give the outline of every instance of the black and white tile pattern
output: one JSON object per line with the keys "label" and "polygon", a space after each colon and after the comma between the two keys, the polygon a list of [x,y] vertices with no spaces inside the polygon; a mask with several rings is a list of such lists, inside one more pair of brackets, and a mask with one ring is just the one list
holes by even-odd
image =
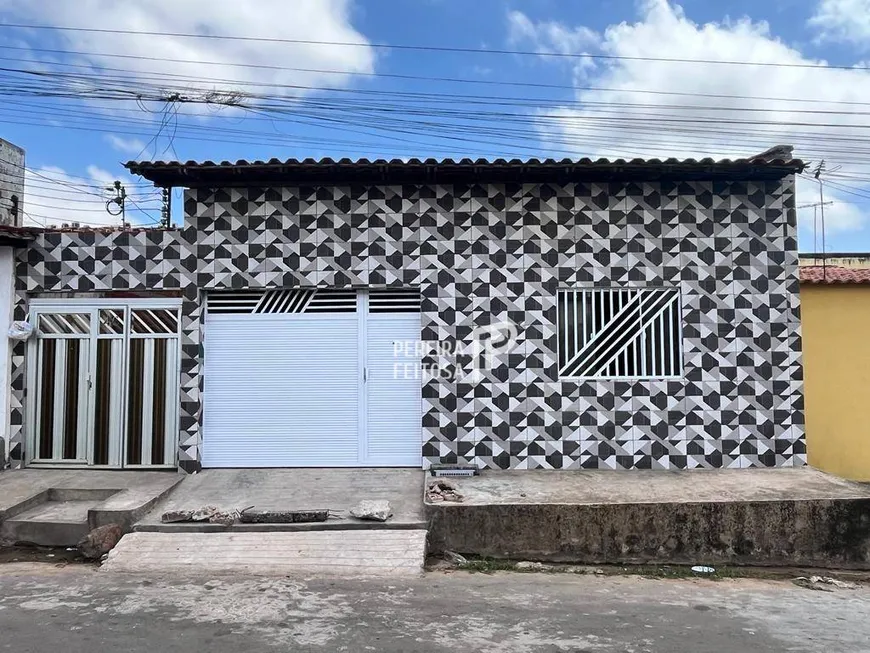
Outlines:
{"label": "black and white tile pattern", "polygon": [[[485,468],[646,469],[781,467],[805,464],[800,327],[793,178],[778,181],[736,182],[519,184],[326,187],[189,190],[185,202],[186,223],[182,229],[126,232],[46,232],[18,258],[16,319],[23,319],[31,293],[158,290],[183,294],[180,466],[196,470],[200,454],[202,293],[211,289],[420,286],[423,339],[469,344],[474,327],[508,320],[519,326],[518,344],[478,381],[433,379],[423,385],[423,455],[428,462],[477,464]],[[562,287],[663,287],[680,289],[683,324],[683,376],[675,380],[617,380],[559,381],[557,349],[557,290]],[[17,345],[13,357],[12,454],[22,458],[24,347]],[[445,363],[468,366],[463,358]]]}

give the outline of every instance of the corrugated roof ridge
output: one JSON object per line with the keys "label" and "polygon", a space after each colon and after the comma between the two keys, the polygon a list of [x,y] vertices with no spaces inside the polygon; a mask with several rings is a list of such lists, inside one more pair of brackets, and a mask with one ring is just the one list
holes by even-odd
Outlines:
{"label": "corrugated roof ridge", "polygon": [[372,160],[366,158],[354,159],[346,158],[336,159],[325,157],[318,160],[313,158],[290,158],[283,160],[276,158],[249,161],[245,159],[239,159],[234,162],[226,160],[218,162],[210,160],[197,161],[191,160],[184,162],[176,160],[164,161],[128,161],[124,167],[228,167],[296,165],[491,165],[521,166],[526,165],[748,165],[762,165],[768,167],[806,165],[802,160],[795,158],[785,159],[779,158],[771,160],[760,156],[733,159],[725,158],[716,160],[710,157],[699,159],[691,158],[681,159],[670,157],[665,159],[653,158],[612,159],[583,157],[578,159],[566,158],[559,159],[547,158],[510,159],[462,158],[457,160],[452,158],[437,159],[433,158],[385,159],[381,158]]}

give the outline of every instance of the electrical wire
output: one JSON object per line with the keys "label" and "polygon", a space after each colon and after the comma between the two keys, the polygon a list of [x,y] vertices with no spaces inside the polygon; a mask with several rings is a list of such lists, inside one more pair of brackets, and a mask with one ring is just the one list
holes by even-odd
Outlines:
{"label": "electrical wire", "polygon": [[[392,79],[430,83],[435,82],[466,84],[493,85],[501,87],[522,87],[543,89],[641,94],[719,99],[734,99],[773,102],[815,103],[870,106],[870,102],[864,102],[815,98],[788,98],[763,96],[669,91],[658,89],[639,89],[524,82],[509,80],[493,80],[413,75],[294,67],[221,61],[193,60],[102,52],[93,52],[63,49],[50,49],[26,46],[0,45],[0,49],[99,58],[114,58],[180,64],[214,66],[282,72],[299,72],[313,74]],[[150,71],[143,71],[101,66],[93,63],[85,64],[51,61],[49,65],[120,72],[128,76],[133,73],[138,77],[168,77],[172,79],[245,86],[299,89],[297,85],[284,84],[261,80],[253,81],[210,76],[206,79],[177,73]],[[22,62],[20,57],[0,57],[0,61]],[[330,90],[336,87],[309,87]]]}
{"label": "electrical wire", "polygon": [[5,23],[0,28],[11,29],[45,30],[141,36],[161,36],[166,37],[284,44],[386,49],[429,52],[546,57],[575,59],[579,58],[624,61],[642,61],[655,62],[752,66],[764,66],[782,68],[799,68],[853,70],[870,70],[868,66],[844,66],[821,64],[702,59],[628,56],[594,53],[573,53],[445,46],[336,41],[229,35],[102,28]]}

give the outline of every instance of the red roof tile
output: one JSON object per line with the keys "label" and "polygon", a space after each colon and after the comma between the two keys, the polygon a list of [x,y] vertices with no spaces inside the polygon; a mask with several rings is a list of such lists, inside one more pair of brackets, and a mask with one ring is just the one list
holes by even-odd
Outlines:
{"label": "red roof tile", "polygon": [[825,284],[829,285],[838,284],[866,284],[870,285],[870,268],[849,268],[827,265],[829,266],[802,266],[800,269],[800,281],[804,284]]}

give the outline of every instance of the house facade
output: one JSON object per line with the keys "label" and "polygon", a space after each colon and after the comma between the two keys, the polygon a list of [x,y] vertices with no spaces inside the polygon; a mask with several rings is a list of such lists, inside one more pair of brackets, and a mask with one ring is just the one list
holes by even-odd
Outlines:
{"label": "house facade", "polygon": [[[866,266],[833,264],[826,259],[825,265],[802,266],[800,270],[804,359],[807,372],[805,395],[808,432],[808,462],[818,469],[857,481],[870,481],[870,426],[866,418],[866,409],[870,395],[870,342],[867,337],[866,326],[870,320],[870,269]],[[867,260],[867,254],[848,254],[853,261]]]}
{"label": "house facade", "polygon": [[184,224],[178,229],[45,230],[16,259],[15,318],[34,321],[37,336],[12,351],[12,455],[21,465],[66,464],[119,467],[178,466],[187,472],[213,467],[472,464],[487,469],[650,469],[784,467],[805,464],[805,454],[794,179],[801,161],[756,159],[731,161],[284,161],[221,163],[130,163],[127,168],[162,187],[185,187]]}

